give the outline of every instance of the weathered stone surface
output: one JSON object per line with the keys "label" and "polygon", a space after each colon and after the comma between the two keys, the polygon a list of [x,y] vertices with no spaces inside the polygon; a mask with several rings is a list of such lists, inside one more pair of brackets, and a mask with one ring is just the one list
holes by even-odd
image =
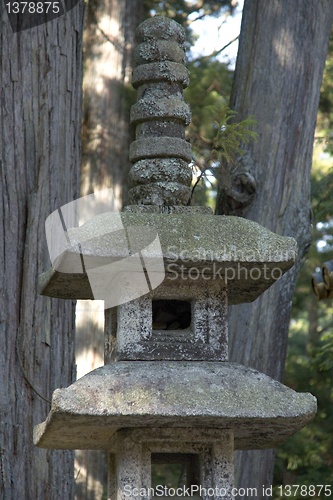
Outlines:
{"label": "weathered stone surface", "polygon": [[[146,429],[140,428],[138,429],[124,429],[119,431],[113,436],[110,456],[109,495],[111,499],[124,500],[122,492],[135,489],[148,491],[152,484],[152,463],[156,454],[169,454],[188,454],[184,459],[190,463],[192,484],[199,484],[203,490],[219,492],[213,497],[222,500],[232,500],[234,496],[231,491],[234,483],[233,464],[233,431],[198,428],[194,429],[170,429],[152,428]],[[210,500],[213,495],[192,494],[191,498],[195,500]],[[147,492],[146,499],[151,496]],[[183,497],[177,496],[173,498],[179,499]]]}
{"label": "weathered stone surface", "polygon": [[131,123],[135,124],[141,121],[154,119],[161,118],[159,119],[171,118],[183,121],[186,126],[191,122],[191,114],[189,106],[183,101],[177,98],[170,98],[166,97],[157,100],[153,99],[149,101],[147,98],[140,100],[134,105],[131,108],[131,112],[130,117]]}
{"label": "weathered stone surface", "polygon": [[248,449],[274,447],[305,425],[314,417],[316,410],[316,399],[310,394],[299,394],[256,370],[232,363],[206,362],[179,362],[155,361],[143,362],[115,362],[93,371],[66,389],[58,389],[53,394],[51,411],[46,421],[35,428],[34,440],[37,446],[50,448],[81,449],[110,449],[113,433],[121,428],[144,427],[194,428],[199,427],[234,430],[235,448]]}
{"label": "weathered stone surface", "polygon": [[137,213],[141,214],[148,213],[163,214],[167,215],[172,214],[193,215],[197,214],[206,215],[213,215],[213,212],[211,208],[206,206],[159,206],[133,205],[128,205],[124,208],[124,212]]}
{"label": "weathered stone surface", "polygon": [[176,42],[163,40],[151,40],[151,41],[140,43],[136,48],[134,52],[135,64],[138,65],[144,64],[152,62],[168,60],[178,63],[185,63],[185,54],[183,46]]}
{"label": "weathered stone surface", "polygon": [[146,185],[139,185],[132,188],[129,194],[130,202],[146,205],[164,205],[169,206],[178,203],[182,203],[185,205],[190,197],[191,192],[191,188],[175,182],[166,182],[161,181],[153,183],[153,182]]}
{"label": "weathered stone surface", "polygon": [[174,40],[180,44],[184,43],[185,39],[185,31],[178,23],[171,19],[163,16],[156,16],[146,20],[138,26],[135,33],[136,41],[140,43],[157,39]]}
{"label": "weathered stone surface", "polygon": [[169,61],[161,61],[161,62],[146,64],[139,66],[133,70],[132,84],[134,88],[138,88],[139,86],[149,82],[151,83],[164,81],[173,82],[180,82],[184,88],[188,86],[189,82],[189,72],[186,67],[182,64]]}
{"label": "weathered stone surface", "polygon": [[[142,122],[137,124],[136,129],[136,138],[159,137],[177,137],[181,139],[185,139],[185,134],[184,127],[183,123],[175,121],[167,118],[159,120]],[[188,163],[186,161],[186,167],[188,167]]]}
{"label": "weathered stone surface", "polygon": [[130,172],[129,178],[129,182],[136,185],[154,183],[159,181],[178,182],[186,186],[191,186],[192,174],[191,169],[185,161],[178,159],[171,160],[169,159],[160,158],[158,159],[140,160],[134,164]]}
{"label": "weathered stone surface", "polygon": [[141,138],[131,143],[130,148],[129,157],[131,162],[135,162],[142,159],[151,158],[179,158],[189,162],[191,161],[192,157],[191,145],[186,141],[179,138],[171,137],[150,137],[148,138]]}
{"label": "weathered stone surface", "polygon": [[168,285],[152,292],[153,297],[149,296],[141,297],[118,306],[116,322],[113,309],[108,309],[105,313],[105,333],[110,352],[107,360],[134,360],[175,360],[198,361],[228,361],[228,309],[227,294],[225,289],[220,290],[208,285],[194,287],[189,284],[181,286],[177,283],[170,282]]}
{"label": "weathered stone surface", "polygon": [[[293,238],[279,236],[249,220],[231,216],[217,216],[201,214],[196,210],[192,213],[190,207],[184,207],[186,214],[172,212],[168,214],[162,214],[145,211],[133,213],[128,211],[120,214],[124,228],[142,228],[142,241],[138,239],[137,248],[132,248],[132,253],[139,251],[151,242],[145,240],[145,229],[154,230],[159,237],[165,266],[166,276],[162,286],[166,286],[171,282],[180,285],[186,283],[193,287],[199,287],[208,283],[217,290],[227,285],[230,304],[253,301],[293,265],[297,255],[297,244]],[[71,267],[77,269],[76,264],[80,265],[82,261],[89,261],[89,266],[102,266],[119,259],[129,256],[127,241],[121,237],[119,229],[119,214],[105,213],[94,218],[78,228],[71,229],[67,232],[73,246],[62,253],[55,265],[55,269],[40,277],[40,293],[49,296],[61,298],[93,298],[86,274],[72,273]],[[152,253],[148,258],[156,259],[157,255]]]}

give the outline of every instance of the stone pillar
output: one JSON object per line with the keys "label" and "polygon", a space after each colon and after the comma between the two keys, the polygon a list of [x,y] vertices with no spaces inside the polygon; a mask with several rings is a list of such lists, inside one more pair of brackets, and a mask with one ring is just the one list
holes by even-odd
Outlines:
{"label": "stone pillar", "polygon": [[[234,436],[231,430],[177,428],[173,429],[163,428],[153,428],[149,429],[126,429],[118,431],[113,438],[113,444],[109,462],[109,500],[122,500],[140,498],[147,500],[154,497],[159,498],[184,498],[189,492],[193,497],[208,500],[216,499],[225,500],[232,500],[233,476],[233,470]],[[183,484],[170,488],[159,489],[161,485],[153,489],[152,484],[152,464],[155,456],[160,456],[160,462],[163,463],[163,457],[175,457],[173,464],[185,457],[189,460],[193,459],[192,477],[186,477]],[[197,471],[193,470],[197,466]]]}
{"label": "stone pillar", "polygon": [[113,500],[127,500],[130,498],[143,498],[135,491],[144,490],[148,492],[151,485],[151,468],[150,453],[144,449],[142,440],[136,438],[136,431],[125,429],[117,432],[114,437],[112,450],[109,461],[108,487],[109,497]]}

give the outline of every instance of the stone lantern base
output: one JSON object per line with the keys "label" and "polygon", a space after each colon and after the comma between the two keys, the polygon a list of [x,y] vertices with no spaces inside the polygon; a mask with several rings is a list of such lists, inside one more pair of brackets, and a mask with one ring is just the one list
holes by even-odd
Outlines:
{"label": "stone lantern base", "polygon": [[[174,498],[188,496],[205,499],[218,498],[225,500],[232,500],[233,476],[233,434],[232,430],[209,429],[199,428],[195,429],[177,428],[141,428],[131,429],[127,428],[118,431],[114,437],[109,462],[109,494],[111,499],[124,500],[130,498],[160,498],[173,496]],[[170,486],[159,484],[152,486],[152,469],[155,464],[182,464],[183,473],[178,484]]]}

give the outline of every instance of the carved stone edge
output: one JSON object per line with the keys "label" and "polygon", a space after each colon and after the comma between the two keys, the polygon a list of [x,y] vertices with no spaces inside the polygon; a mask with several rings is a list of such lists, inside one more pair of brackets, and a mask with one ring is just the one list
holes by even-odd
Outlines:
{"label": "carved stone edge", "polygon": [[155,361],[117,362],[94,370],[67,388],[55,390],[52,400],[52,408],[46,420],[35,428],[34,437],[35,444],[40,447],[74,449],[107,449],[111,446],[112,435],[116,430],[126,427],[169,427],[229,429],[234,431],[236,449],[254,449],[275,447],[312,420],[316,412],[316,399],[310,393],[298,393],[256,370],[232,363],[218,362],[179,362]]}

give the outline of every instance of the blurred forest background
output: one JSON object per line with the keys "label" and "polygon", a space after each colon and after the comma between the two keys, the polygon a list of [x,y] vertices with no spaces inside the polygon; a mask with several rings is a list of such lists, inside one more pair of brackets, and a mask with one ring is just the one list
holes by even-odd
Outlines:
{"label": "blurred forest background", "polygon": [[[130,84],[132,66],[133,28],[143,19],[156,13],[170,16],[186,28],[188,49],[187,54],[191,80],[189,88],[185,90],[185,99],[191,106],[193,118],[187,133],[193,147],[195,186],[192,203],[209,205],[215,208],[218,189],[217,177],[237,170],[237,160],[241,155],[242,142],[255,141],[256,117],[246,117],[243,127],[233,128],[233,116],[228,107],[233,81],[234,65],[225,54],[226,47],[219,47],[210,55],[194,55],[190,49],[198,36],[196,25],[197,21],[212,16],[219,19],[219,29],[223,30],[226,24],[237,8],[237,2],[232,0],[203,2],[187,0],[131,2],[131,11],[120,12],[128,7],[128,2],[111,2],[112,10],[107,0],[88,0],[84,38],[84,57],[83,160],[81,195],[110,186],[115,190],[120,209],[127,201],[128,145],[133,139],[133,132],[128,123],[129,108],[135,101],[135,93]],[[311,177],[312,243],[301,263],[293,301],[284,380],[285,384],[300,392],[310,392],[318,398],[318,414],[314,421],[277,450],[274,473],[274,485],[289,484],[333,484],[333,299],[318,301],[311,290],[311,274],[320,269],[324,261],[333,259],[333,205],[332,201],[333,177],[333,93],[333,38],[331,38],[320,95],[320,100],[314,141]],[[102,306],[79,302],[77,308],[77,359],[79,376],[103,363]],[[77,452],[76,457],[76,499],[105,498],[105,454],[94,452]],[[124,27],[117,26],[117,19],[127,19]],[[223,130],[222,136],[217,138],[217,130]],[[280,498],[275,488],[275,498]],[[101,310],[96,316],[96,307]]]}

